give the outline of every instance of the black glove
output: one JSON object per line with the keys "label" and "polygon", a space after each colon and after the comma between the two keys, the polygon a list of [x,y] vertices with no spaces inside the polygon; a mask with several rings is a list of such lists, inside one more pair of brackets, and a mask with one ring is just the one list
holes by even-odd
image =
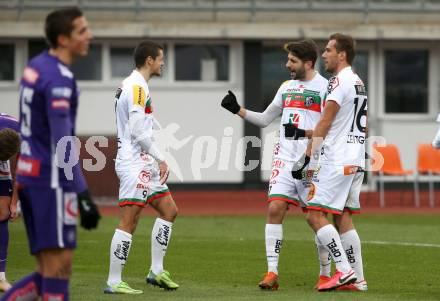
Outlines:
{"label": "black glove", "polygon": [[229,111],[234,114],[236,114],[238,113],[240,109],[240,105],[237,102],[236,97],[233,93],[232,91],[228,90],[228,94],[224,97],[221,103],[221,106]]}
{"label": "black glove", "polygon": [[86,190],[77,194],[78,200],[79,211],[80,211],[81,226],[86,229],[89,230],[96,228],[98,224],[98,222],[101,217],[99,213],[98,209],[96,205],[91,198],[88,190]]}
{"label": "black glove", "polygon": [[293,178],[298,180],[302,180],[304,177],[304,173],[307,172],[307,168],[310,161],[310,157],[306,155],[294,164],[293,169],[291,172]]}
{"label": "black glove", "polygon": [[294,125],[295,124],[285,123],[287,124],[283,124],[285,131],[285,138],[292,138],[295,140],[299,139],[300,138],[305,137],[305,130],[299,128]]}

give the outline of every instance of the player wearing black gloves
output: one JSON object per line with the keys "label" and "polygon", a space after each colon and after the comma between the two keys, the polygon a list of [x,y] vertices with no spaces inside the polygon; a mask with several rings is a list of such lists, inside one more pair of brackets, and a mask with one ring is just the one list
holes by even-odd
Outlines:
{"label": "player wearing black gloves", "polygon": [[232,91],[228,90],[228,94],[224,97],[221,103],[221,106],[229,111],[234,114],[236,114],[240,111],[240,107],[238,103],[237,102],[236,97]]}
{"label": "player wearing black gloves", "polygon": [[100,218],[101,218],[100,214],[96,205],[93,201],[90,195],[88,190],[86,190],[81,193],[77,193],[79,210],[80,214],[81,226],[87,230],[95,229],[97,226]]}
{"label": "player wearing black gloves", "polygon": [[222,99],[221,106],[232,113],[261,128],[266,127],[281,115],[281,121],[279,125],[279,140],[275,147],[272,165],[272,176],[269,183],[267,222],[265,232],[266,252],[268,268],[263,280],[259,282],[259,288],[273,290],[278,288],[278,264],[283,238],[282,223],[287,210],[290,205],[303,206],[308,194],[308,188],[305,181],[299,180],[307,164],[302,156],[306,150],[308,140],[300,138],[308,137],[321,116],[321,105],[327,86],[327,80],[313,69],[317,58],[317,46],[311,39],[287,44],[284,49],[288,52],[286,66],[291,76],[292,80],[285,81],[278,90],[272,101],[263,113],[251,111],[239,105],[235,96],[231,91]]}

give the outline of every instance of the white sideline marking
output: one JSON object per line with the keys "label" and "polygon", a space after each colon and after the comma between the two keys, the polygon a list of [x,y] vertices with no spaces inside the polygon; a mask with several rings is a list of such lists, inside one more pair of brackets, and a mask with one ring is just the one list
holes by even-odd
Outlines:
{"label": "white sideline marking", "polygon": [[440,244],[436,244],[418,243],[400,242],[379,241],[361,241],[361,243],[373,244],[380,245],[391,245],[408,246],[421,247],[436,248],[440,248]]}

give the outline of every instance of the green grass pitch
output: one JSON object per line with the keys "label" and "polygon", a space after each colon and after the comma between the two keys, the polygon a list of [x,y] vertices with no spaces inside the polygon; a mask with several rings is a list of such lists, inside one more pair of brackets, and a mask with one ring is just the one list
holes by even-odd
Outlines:
{"label": "green grass pitch", "polygon": [[[266,268],[264,237],[265,216],[239,217],[179,217],[173,229],[172,238],[165,261],[165,266],[180,285],[177,291],[169,292],[146,285],[144,280],[150,263],[150,247],[149,238],[154,217],[143,217],[134,236],[133,244],[123,277],[132,287],[144,290],[144,294],[136,296],[116,295],[103,295],[108,269],[109,245],[118,219],[111,217],[102,218],[98,231],[90,232],[79,230],[79,246],[75,255],[74,272],[70,288],[71,300],[210,300],[375,300],[440,300],[440,215],[367,215],[356,216],[356,222],[363,244],[364,268],[370,291],[363,293],[341,292],[319,293],[313,290],[319,270],[312,232],[306,224],[302,215],[288,215],[284,224],[284,241],[280,262],[280,289],[276,291],[262,291],[256,286]],[[35,261],[28,253],[28,247],[22,222],[10,223],[10,244],[7,274],[10,281],[15,281],[34,269]]]}

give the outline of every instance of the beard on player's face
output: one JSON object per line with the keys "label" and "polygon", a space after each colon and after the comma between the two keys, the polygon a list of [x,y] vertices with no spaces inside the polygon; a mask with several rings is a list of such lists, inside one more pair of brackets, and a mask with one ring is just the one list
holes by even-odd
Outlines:
{"label": "beard on player's face", "polygon": [[306,72],[303,64],[301,67],[297,68],[297,70],[295,70],[293,79],[298,80],[304,80],[306,76]]}

